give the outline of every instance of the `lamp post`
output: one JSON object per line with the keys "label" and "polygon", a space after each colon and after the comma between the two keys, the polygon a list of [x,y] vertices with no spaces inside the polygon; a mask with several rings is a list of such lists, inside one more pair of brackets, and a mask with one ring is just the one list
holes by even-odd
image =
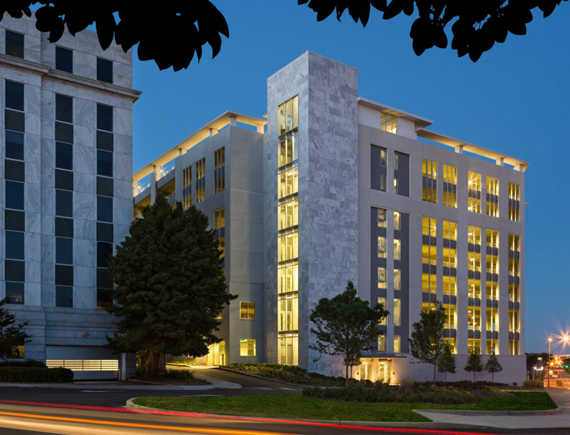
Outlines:
{"label": "lamp post", "polygon": [[548,365],[547,363],[548,377],[547,386],[550,387],[550,360],[551,344],[553,340],[552,337],[549,337],[548,340]]}

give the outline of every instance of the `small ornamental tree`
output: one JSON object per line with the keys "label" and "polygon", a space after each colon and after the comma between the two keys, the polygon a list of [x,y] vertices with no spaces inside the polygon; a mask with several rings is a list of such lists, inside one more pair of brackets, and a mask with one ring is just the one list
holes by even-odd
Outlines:
{"label": "small ornamental tree", "polygon": [[346,371],[346,384],[348,388],[349,368],[351,374],[353,366],[359,364],[362,350],[370,350],[377,341],[378,336],[382,334],[379,324],[389,313],[380,303],[371,308],[368,302],[360,299],[357,295],[357,291],[352,282],[348,282],[346,290],[332,299],[322,298],[309,316],[314,325],[310,330],[316,337],[316,345],[310,347],[320,353],[342,356]]}
{"label": "small ornamental tree", "polygon": [[16,325],[16,316],[8,311],[5,306],[7,300],[3,298],[0,302],[0,358],[4,359],[15,350],[17,346],[30,342],[31,335],[26,334],[25,329],[28,324],[27,321]]}
{"label": "small ornamental tree", "polygon": [[433,381],[436,382],[436,372],[438,361],[443,352],[443,337],[445,317],[444,310],[441,302],[435,302],[435,308],[426,312],[422,311],[420,314],[420,321],[413,324],[413,331],[409,340],[410,346],[410,352],[414,358],[418,359],[420,362],[433,365],[434,375]]}
{"label": "small ornamental tree", "polygon": [[442,354],[437,364],[438,370],[440,372],[445,373],[445,380],[447,383],[447,373],[452,373],[452,374],[456,373],[456,360],[455,356],[452,352],[451,344],[447,343],[444,343]]}
{"label": "small ornamental tree", "polygon": [[468,356],[466,365],[463,369],[468,372],[473,372],[473,382],[477,381],[476,380],[476,373],[484,371],[484,365],[483,365],[479,348],[474,347],[472,351]]}
{"label": "small ornamental tree", "polygon": [[144,209],[141,217],[131,224],[130,234],[117,249],[116,255],[109,260],[109,268],[116,286],[111,294],[115,304],[108,310],[119,318],[115,335],[108,339],[110,348],[116,352],[141,352],[143,374],[154,376],[158,374],[161,354],[199,356],[207,354],[209,345],[221,341],[214,334],[220,323],[216,318],[226,305],[237,296],[229,295],[223,273],[218,242],[212,230],[208,230],[208,218],[194,206],[184,210],[180,202],[173,209],[160,194],[153,205]]}
{"label": "small ornamental tree", "polygon": [[492,382],[494,382],[494,374],[498,372],[501,372],[503,369],[497,358],[493,353],[491,356],[489,356],[488,360],[485,366],[485,371],[491,373],[492,377]]}

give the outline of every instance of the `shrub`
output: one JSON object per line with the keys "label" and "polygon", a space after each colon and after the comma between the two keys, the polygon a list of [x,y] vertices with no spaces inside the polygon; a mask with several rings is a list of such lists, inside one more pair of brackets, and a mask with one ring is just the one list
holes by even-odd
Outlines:
{"label": "shrub", "polygon": [[523,385],[524,388],[543,388],[543,381],[541,380],[526,380]]}
{"label": "shrub", "polygon": [[73,373],[71,370],[63,368],[54,368],[30,367],[0,367],[0,382],[38,383],[52,383],[73,382]]}
{"label": "shrub", "polygon": [[194,376],[193,377],[193,373],[187,370],[167,370],[166,372],[166,376],[169,377],[179,380],[183,381],[192,382],[196,380]]}
{"label": "shrub", "polygon": [[31,359],[27,359],[24,361],[12,361],[8,360],[6,361],[0,362],[0,367],[28,367],[47,368],[46,364],[44,362]]}

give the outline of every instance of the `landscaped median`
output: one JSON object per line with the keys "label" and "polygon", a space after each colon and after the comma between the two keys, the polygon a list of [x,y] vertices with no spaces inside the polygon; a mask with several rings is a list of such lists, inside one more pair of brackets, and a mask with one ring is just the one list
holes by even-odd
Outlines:
{"label": "landscaped median", "polygon": [[373,403],[352,401],[332,400],[296,395],[267,395],[211,397],[151,397],[133,399],[135,405],[166,410],[210,414],[312,420],[398,422],[429,422],[430,420],[414,412],[414,409],[494,411],[537,411],[555,409],[556,406],[546,392],[510,392],[499,395],[484,396],[471,403],[455,405],[431,403],[423,403],[377,402]]}

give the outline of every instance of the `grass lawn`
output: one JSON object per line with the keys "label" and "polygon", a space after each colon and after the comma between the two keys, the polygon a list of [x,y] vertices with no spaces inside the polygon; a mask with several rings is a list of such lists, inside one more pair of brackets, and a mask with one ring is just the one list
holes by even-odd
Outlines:
{"label": "grass lawn", "polygon": [[134,403],[143,406],[170,410],[229,415],[318,420],[368,421],[393,422],[428,422],[429,420],[411,411],[415,409],[453,409],[506,411],[541,410],[557,408],[547,393],[538,392],[526,393],[515,392],[510,396],[492,396],[483,398],[480,402],[466,405],[439,405],[431,403],[372,403],[331,401],[294,395],[227,396],[223,397],[150,397],[134,399]]}

